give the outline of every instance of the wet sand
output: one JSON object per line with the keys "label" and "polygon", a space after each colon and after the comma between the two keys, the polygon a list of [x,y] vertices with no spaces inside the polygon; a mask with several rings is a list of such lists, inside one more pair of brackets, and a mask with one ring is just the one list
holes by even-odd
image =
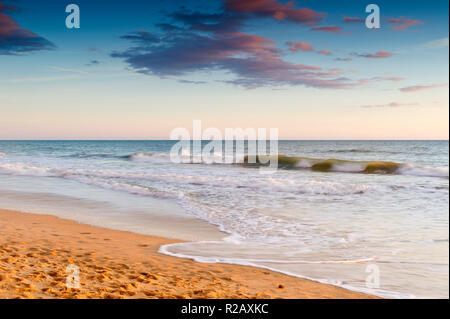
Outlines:
{"label": "wet sand", "polygon": [[[4,210],[0,210],[0,298],[99,298],[103,299],[130,298],[164,298],[168,299],[213,298],[376,298],[369,295],[257,268],[235,265],[198,263],[191,260],[162,255],[157,252],[161,245],[179,241],[90,226],[48,215],[29,214]],[[67,277],[72,278],[75,270],[79,268],[79,288],[74,288],[76,281],[69,281],[70,289],[67,285]]]}

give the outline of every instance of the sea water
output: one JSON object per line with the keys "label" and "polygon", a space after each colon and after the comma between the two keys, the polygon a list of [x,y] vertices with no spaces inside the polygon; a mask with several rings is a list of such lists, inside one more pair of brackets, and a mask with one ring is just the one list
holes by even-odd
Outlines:
{"label": "sea water", "polygon": [[[166,254],[194,259],[200,262],[223,262],[257,266],[386,297],[448,298],[449,284],[448,271],[449,145],[448,141],[279,141],[280,167],[274,174],[261,174],[259,169],[241,162],[231,164],[173,163],[168,155],[175,141],[0,141],[0,207],[40,213],[49,213],[95,225],[187,240],[183,243],[163,246],[160,251]],[[242,161],[244,154],[235,154]]]}

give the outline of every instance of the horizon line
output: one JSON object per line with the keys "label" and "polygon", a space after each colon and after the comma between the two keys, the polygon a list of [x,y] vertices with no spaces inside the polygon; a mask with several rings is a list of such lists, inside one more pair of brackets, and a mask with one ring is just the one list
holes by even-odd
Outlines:
{"label": "horizon line", "polygon": [[[99,139],[93,138],[91,139],[0,139],[0,142],[27,141],[175,141],[182,141],[181,139],[127,139]],[[440,139],[416,139],[411,139],[278,139],[278,141],[447,141],[448,143],[449,139],[448,138]],[[183,141],[213,141],[215,140],[203,140],[205,139],[198,140],[191,139]],[[218,141],[236,141],[236,139],[222,139]],[[245,138],[244,141],[259,141],[256,139],[250,140]],[[270,139],[266,139],[266,141],[270,141]]]}

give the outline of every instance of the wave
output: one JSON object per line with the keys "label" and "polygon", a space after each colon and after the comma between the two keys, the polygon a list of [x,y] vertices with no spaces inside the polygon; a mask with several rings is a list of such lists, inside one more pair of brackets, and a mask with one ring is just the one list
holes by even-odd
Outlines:
{"label": "wave", "polygon": [[334,153],[369,153],[373,152],[372,150],[368,149],[341,149],[337,150],[332,149],[327,151],[327,152]]}
{"label": "wave", "polygon": [[80,153],[76,153],[65,157],[82,158],[97,158],[95,157],[101,158],[112,157],[116,157],[116,156],[109,154],[104,154],[100,153],[96,154]]}
{"label": "wave", "polygon": [[436,177],[449,178],[449,172],[448,167],[435,167],[423,166],[407,163],[400,163],[385,161],[357,161],[334,159],[320,159],[301,157],[295,157],[279,155],[275,157],[273,156],[255,156],[251,162],[249,156],[245,156],[243,165],[249,167],[268,165],[268,161],[278,161],[278,168],[287,169],[309,169],[318,172],[344,172],[355,173],[378,174],[391,174]]}
{"label": "wave", "polygon": [[[449,178],[449,171],[447,167],[437,167],[421,166],[409,163],[399,163],[387,161],[358,161],[334,159],[322,159],[279,155],[261,156],[254,156],[256,163],[249,163],[249,155],[234,155],[234,160],[230,160],[220,152],[216,152],[206,159],[199,155],[193,155],[189,153],[184,153],[179,156],[182,162],[186,164],[192,163],[201,164],[232,164],[243,165],[244,167],[263,166],[271,160],[274,161],[276,156],[278,161],[278,168],[283,169],[308,169],[318,172],[340,172],[355,173],[378,174],[392,174],[418,176],[436,177]],[[153,153],[137,152],[130,155],[120,157],[131,161],[144,162],[171,162],[170,155],[165,153]],[[349,151],[360,152],[367,151],[362,149],[352,149]],[[345,152],[350,150],[341,150]]]}
{"label": "wave", "polygon": [[[217,152],[205,158],[200,155],[192,155],[188,153],[180,155],[181,163],[186,164],[217,164],[228,165],[232,164],[244,167],[257,167],[266,166],[270,163],[276,161],[278,169],[293,170],[308,170],[326,173],[332,172],[349,173],[380,174],[401,175],[431,177],[449,178],[449,167],[437,167],[423,166],[410,163],[400,163],[389,161],[363,161],[332,159],[326,159],[279,155],[266,155],[268,156],[256,155],[252,156],[246,155],[234,155],[231,159],[219,152]],[[156,153],[136,152],[128,155],[117,155],[98,153],[94,154],[78,153],[68,156],[79,158],[113,158],[136,162],[167,163],[174,163],[168,153]],[[29,166],[25,166],[21,164],[5,164],[1,168],[7,171],[12,169],[17,171],[16,173],[24,175],[55,176],[55,169]],[[0,153],[0,156],[5,156],[5,153]]]}
{"label": "wave", "polygon": [[[174,161],[173,163],[194,164],[222,164],[243,163],[244,155],[235,155],[233,156],[223,155],[222,152],[215,152],[206,156],[199,154],[192,154],[188,151],[183,151],[177,158],[177,162]],[[142,162],[172,162],[170,154],[164,153],[153,153],[137,152],[132,154],[121,157],[131,161]]]}
{"label": "wave", "polygon": [[[193,243],[176,243],[174,244],[170,244],[162,245],[157,252],[167,255],[182,258],[187,258],[192,259],[198,262],[207,263],[225,263],[247,265],[255,263],[285,264],[312,264],[310,265],[319,264],[358,264],[367,263],[375,261],[377,257],[362,258],[358,259],[334,260],[320,260],[316,261],[304,260],[288,260],[266,259],[238,258],[210,257],[201,256],[195,255],[188,255],[180,253],[171,252],[170,249],[172,247],[182,247]],[[222,243],[218,241],[203,241],[194,243],[195,244]]]}
{"label": "wave", "polygon": [[4,164],[0,166],[0,172],[13,175],[29,176],[46,177],[61,177],[61,173],[59,170],[50,168],[45,168],[33,166],[22,164]]}
{"label": "wave", "polygon": [[136,152],[134,153],[129,155],[123,156],[121,157],[127,160],[141,162],[164,162],[170,161],[170,158],[168,154],[160,153],[152,153],[140,152]]}
{"label": "wave", "polygon": [[169,155],[163,153],[157,154],[142,152],[136,152],[131,154],[125,155],[119,155],[103,153],[77,153],[62,157],[85,159],[98,158],[107,158],[111,159],[124,160],[140,162],[147,162],[164,161],[168,162],[170,159]]}
{"label": "wave", "polygon": [[[170,248],[175,247],[179,247],[185,245],[189,245],[189,243],[176,243],[174,244],[168,244],[160,246],[158,252],[162,254],[174,257],[190,259],[202,263],[215,263],[232,264],[255,267],[265,269],[294,277],[301,278],[324,284],[332,285],[353,291],[360,292],[384,298],[409,299],[418,298],[414,295],[401,293],[383,289],[379,289],[375,290],[361,285],[353,285],[344,283],[342,280],[322,279],[303,275],[296,272],[283,270],[277,267],[277,265],[292,262],[279,261],[279,262],[272,260],[268,261],[262,260],[243,259],[233,258],[225,258],[205,257],[191,254],[179,253],[170,251]],[[304,264],[366,264],[378,259],[376,256],[367,258],[351,260],[329,261],[298,261],[293,263]],[[204,241],[195,243],[209,243]]]}
{"label": "wave", "polygon": [[99,153],[77,153],[63,157],[78,158],[104,158],[119,159],[132,161],[136,161],[147,162],[147,161],[152,162],[156,160],[163,160],[170,161],[169,154],[161,153],[152,153],[140,152],[136,152],[131,154],[125,155],[119,155]]}

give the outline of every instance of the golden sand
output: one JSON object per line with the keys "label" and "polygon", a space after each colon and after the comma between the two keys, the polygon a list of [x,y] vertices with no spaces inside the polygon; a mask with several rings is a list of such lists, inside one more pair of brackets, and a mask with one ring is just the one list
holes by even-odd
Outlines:
{"label": "golden sand", "polygon": [[[172,257],[159,254],[157,250],[163,244],[177,242],[172,240],[89,226],[47,215],[26,214],[12,211],[0,210],[0,298],[375,298],[368,295],[281,274],[263,269],[236,265],[198,263],[191,260]],[[80,269],[80,288],[68,288],[66,284],[67,276],[71,274],[66,272],[68,265],[74,265]]]}

